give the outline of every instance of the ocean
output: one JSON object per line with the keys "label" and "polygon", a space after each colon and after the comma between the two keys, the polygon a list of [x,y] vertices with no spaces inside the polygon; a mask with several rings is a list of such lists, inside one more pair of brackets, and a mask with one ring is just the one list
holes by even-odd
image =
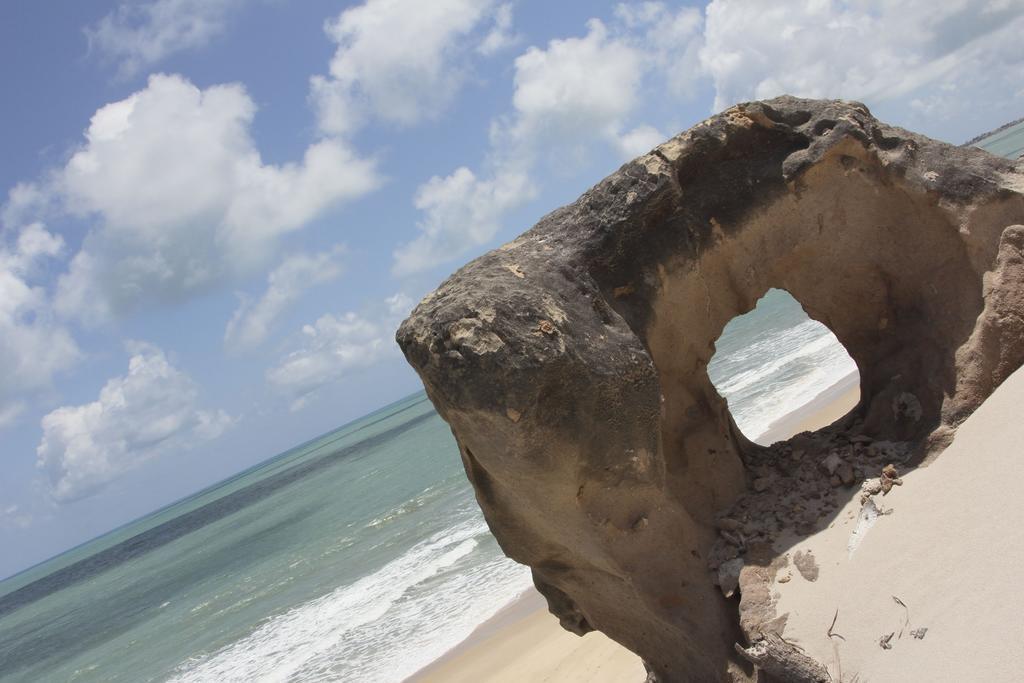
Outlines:
{"label": "ocean", "polygon": [[[531,586],[529,570],[505,558],[488,531],[474,499],[449,430],[421,391],[0,583],[0,682],[305,681],[399,682],[442,655]],[[855,370],[851,360],[824,326],[810,321],[789,295],[773,289],[752,313],[729,323],[709,370],[743,432],[754,438],[778,418],[808,402]]]}

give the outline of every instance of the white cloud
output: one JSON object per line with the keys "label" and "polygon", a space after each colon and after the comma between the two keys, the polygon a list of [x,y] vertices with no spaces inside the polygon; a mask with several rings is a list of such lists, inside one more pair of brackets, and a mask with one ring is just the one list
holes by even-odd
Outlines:
{"label": "white cloud", "polygon": [[255,348],[265,340],[277,318],[310,287],[332,281],[341,275],[341,258],[344,252],[343,247],[338,246],[330,250],[314,254],[299,253],[287,257],[268,275],[266,292],[254,303],[244,298],[228,323],[225,333],[225,345],[235,349]]}
{"label": "white cloud", "polygon": [[410,313],[416,302],[410,297],[403,292],[399,292],[385,299],[385,303],[387,307],[389,316],[389,322],[395,324],[396,328],[398,323],[406,317]]}
{"label": "white cloud", "polygon": [[589,20],[587,35],[550,41],[545,50],[533,46],[515,60],[514,122],[508,126],[513,139],[519,146],[554,146],[562,155],[567,144],[591,144],[598,139],[616,146],[628,146],[645,136],[650,139],[651,125],[641,125],[624,134],[623,129],[639,109],[648,88],[683,95],[689,91],[696,67],[702,21],[699,9],[685,8],[673,11],[661,2],[647,2],[634,5],[619,5],[616,10],[616,21],[610,26],[596,19]]}
{"label": "white cloud", "polygon": [[615,142],[623,159],[628,160],[646,153],[667,139],[667,136],[651,125],[640,125],[617,137]]}
{"label": "white cloud", "polygon": [[7,200],[0,209],[0,225],[12,230],[32,222],[48,209],[49,196],[35,183],[20,182],[9,190]]}
{"label": "white cloud", "polygon": [[612,134],[635,107],[643,57],[641,52],[623,40],[612,36],[601,21],[593,19],[588,22],[588,33],[583,37],[552,40],[544,50],[533,46],[515,60],[515,89],[512,102],[518,119],[513,127],[514,134],[522,138],[551,137],[568,134],[575,137],[581,130]]}
{"label": "white cloud", "polygon": [[175,53],[202,47],[224,31],[227,15],[242,4],[240,0],[156,0],[144,3],[122,3],[116,9],[85,30],[91,49],[97,51],[102,58],[117,64],[119,76],[129,77]]}
{"label": "white cloud", "polygon": [[493,240],[506,214],[536,196],[536,183],[531,179],[539,160],[557,163],[586,159],[588,149],[597,141],[627,156],[648,149],[661,141],[659,132],[651,125],[640,125],[624,130],[642,102],[641,92],[645,79],[661,68],[668,75],[693,48],[675,43],[695,37],[701,25],[700,12],[688,7],[673,13],[660,3],[646,3],[640,6],[620,6],[616,23],[610,28],[598,19],[589,20],[585,36],[551,40],[545,48],[531,47],[516,59],[511,114],[492,125],[492,147],[487,164],[490,172],[480,175],[463,166],[446,177],[433,177],[418,189],[414,205],[424,213],[417,225],[419,236],[395,250],[393,272],[400,276],[427,269]]}
{"label": "white cloud", "polygon": [[1024,52],[1020,48],[1020,37],[1024,31],[1024,4],[1016,1],[956,0],[945,2],[870,0],[844,2],[837,0],[809,0],[785,5],[716,0],[707,7],[706,36],[700,59],[716,85],[715,111],[742,100],[767,98],[785,93],[808,97],[836,97],[865,100],[872,105],[893,101],[905,102],[912,93],[921,93],[920,103],[931,101],[933,114],[964,103],[971,108],[979,104],[968,92],[993,100],[992,90],[1005,103],[1024,66]]}
{"label": "white cloud", "polygon": [[507,3],[499,6],[494,13],[494,24],[490,31],[476,48],[478,52],[485,56],[490,56],[515,44],[520,38],[512,31],[512,3]]}
{"label": "white cloud", "polygon": [[91,321],[149,304],[176,301],[264,267],[275,255],[279,236],[297,230],[331,207],[371,191],[381,183],[373,161],[357,158],[343,142],[327,138],[308,147],[301,163],[264,164],[249,132],[256,108],[241,84],[220,85],[201,90],[179,75],[154,75],[144,89],[123,100],[101,107],[92,118],[84,144],[57,175],[54,188],[72,214],[98,216],[98,227],[88,237],[59,285],[57,308],[63,313]]}
{"label": "white cloud", "polygon": [[48,474],[53,497],[59,501],[71,501],[92,495],[126,472],[164,453],[177,452],[218,436],[232,424],[232,419],[222,411],[204,411],[197,408],[198,389],[192,379],[171,365],[161,349],[145,344],[134,344],[126,375],[110,379],[102,388],[97,400],[83,405],[61,407],[44,416],[41,422],[43,436],[37,450],[37,465]]}
{"label": "white cloud", "polygon": [[[311,97],[318,111],[321,130],[333,135],[350,134],[372,116],[393,124],[408,125],[436,116],[450,103],[464,82],[468,68],[463,54],[472,47],[471,35],[493,12],[493,0],[368,0],[361,5],[344,10],[337,18],[326,23],[326,32],[339,47],[330,63],[328,76],[314,76],[311,80]],[[504,18],[499,8],[497,18],[498,23]]]}
{"label": "white cloud", "polygon": [[433,177],[416,192],[416,204],[424,214],[417,224],[421,235],[395,251],[394,271],[400,275],[432,267],[493,240],[506,214],[534,194],[518,192],[519,201],[485,201],[514,177],[517,187],[536,187],[547,166],[579,167],[596,145],[614,148],[624,159],[646,152],[665,138],[653,124],[635,120],[646,102],[670,103],[691,101],[701,85],[715,87],[715,111],[745,99],[769,98],[786,92],[800,96],[863,99],[883,115],[905,125],[956,141],[1019,115],[1024,99],[1020,81],[1024,60],[1019,37],[1024,34],[1024,4],[1017,0],[953,0],[939,5],[923,0],[804,0],[788,3],[754,3],[742,0],[712,0],[704,14],[696,8],[676,8],[662,2],[621,3],[609,20],[590,19],[585,35],[552,40],[544,47],[530,47],[516,59],[511,113],[492,124],[492,144],[481,173],[461,168],[444,178]]}
{"label": "white cloud", "polygon": [[379,315],[369,317],[350,312],[335,316],[331,314],[322,315],[313,325],[305,325],[302,329],[302,339],[298,347],[267,372],[267,380],[291,401],[291,410],[299,410],[324,385],[337,381],[350,371],[372,365],[387,356],[398,352],[393,337],[395,328],[412,307],[413,301],[401,292],[386,299]]}
{"label": "white cloud", "polygon": [[701,33],[704,27],[704,19],[701,10],[691,7],[674,10],[661,2],[644,2],[633,4],[621,4],[616,7],[615,15],[629,35],[629,41],[643,50],[646,64],[657,76],[656,89],[661,90],[666,89],[669,95],[679,98],[688,98],[694,94],[694,87],[701,77],[699,53],[703,44]]}
{"label": "white cloud", "polygon": [[46,388],[56,374],[69,369],[81,356],[78,347],[66,329],[53,319],[49,295],[44,288],[32,283],[45,275],[44,263],[60,256],[64,249],[63,239],[48,232],[41,224],[34,223],[21,230],[14,244],[0,247],[0,429],[14,423],[25,408],[24,395],[29,392]]}
{"label": "white cloud", "polygon": [[0,405],[0,430],[1,430],[14,424],[24,411],[26,407],[23,401],[14,401],[6,404]]}
{"label": "white cloud", "polygon": [[599,20],[591,20],[586,37],[551,41],[547,49],[531,47],[515,60],[513,115],[492,125],[492,148],[489,162],[490,172],[481,177],[465,166],[444,177],[435,176],[419,187],[413,202],[423,215],[417,224],[420,235],[394,251],[393,273],[400,276],[422,271],[459,256],[493,239],[500,229],[504,215],[533,198],[537,190],[530,177],[539,149],[553,152],[575,146],[590,133],[615,138],[621,121],[634,105],[635,81],[641,58],[638,52],[621,41],[609,38],[608,31]]}
{"label": "white cloud", "polygon": [[400,276],[417,272],[454,257],[477,245],[483,244],[492,239],[501,227],[501,219],[505,212],[528,201],[535,192],[526,175],[512,170],[504,171],[490,179],[479,179],[469,168],[461,167],[446,177],[433,177],[418,189],[414,206],[425,214],[417,226],[422,233],[410,243],[401,246],[395,251],[393,272]]}
{"label": "white cloud", "polygon": [[25,529],[32,525],[33,516],[28,512],[21,509],[19,505],[15,504],[11,504],[0,510],[0,528],[15,529]]}

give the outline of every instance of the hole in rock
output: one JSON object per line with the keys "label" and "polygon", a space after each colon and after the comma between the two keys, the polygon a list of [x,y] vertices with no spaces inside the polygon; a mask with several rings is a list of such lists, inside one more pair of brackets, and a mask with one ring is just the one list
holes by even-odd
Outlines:
{"label": "hole in rock", "polygon": [[727,401],[734,421],[747,438],[761,445],[768,445],[801,432],[825,427],[844,415],[859,402],[859,375],[853,360],[831,331],[821,323],[810,319],[796,300],[785,290],[771,289],[757,304],[756,309],[729,321],[716,343],[716,351],[708,366],[708,373],[716,389]]}

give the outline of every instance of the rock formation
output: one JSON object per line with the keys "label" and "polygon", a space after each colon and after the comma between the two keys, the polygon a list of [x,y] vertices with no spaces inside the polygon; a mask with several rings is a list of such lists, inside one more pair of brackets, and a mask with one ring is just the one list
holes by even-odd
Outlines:
{"label": "rock formation", "polygon": [[532,568],[536,584],[565,628],[580,633],[597,628],[643,657],[655,681],[750,680],[756,673],[734,645],[758,649],[756,619],[741,630],[736,601],[725,598],[707,568],[726,512],[757,479],[761,491],[773,482],[763,471],[767,458],[791,454],[793,447],[762,448],[744,439],[706,373],[716,340],[731,318],[750,311],[769,288],[783,288],[838,337],[860,369],[861,401],[834,431],[845,430],[844,444],[901,444],[911,465],[941,450],[961,422],[1024,360],[1024,166],[972,148],[954,147],[878,122],[861,103],[782,98],[733,106],[630,163],[511,242],[463,267],[420,303],[396,335],[441,416],[450,424],[484,515],[506,554]]}

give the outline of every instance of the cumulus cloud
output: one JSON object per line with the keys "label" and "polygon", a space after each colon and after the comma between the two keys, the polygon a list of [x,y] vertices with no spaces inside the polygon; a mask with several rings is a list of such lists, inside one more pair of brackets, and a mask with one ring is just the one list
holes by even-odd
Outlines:
{"label": "cumulus cloud", "polygon": [[395,251],[393,273],[402,276],[423,270],[465,252],[470,247],[486,243],[499,231],[504,213],[532,198],[535,191],[525,173],[507,169],[489,179],[479,179],[469,168],[461,167],[448,176],[432,178],[418,189],[414,206],[425,214],[418,225],[421,234],[411,242],[401,246]]}
{"label": "cumulus cloud", "polygon": [[317,110],[321,130],[333,135],[350,134],[372,117],[397,125],[409,125],[437,115],[449,104],[465,81],[468,70],[465,54],[475,41],[474,30],[493,18],[498,35],[485,38],[482,49],[497,51],[503,38],[502,27],[511,23],[510,9],[496,8],[492,0],[368,0],[361,5],[344,10],[325,26],[328,35],[338,46],[329,66],[329,74],[311,78],[311,98]]}
{"label": "cumulus cloud", "polygon": [[228,323],[225,333],[225,345],[237,350],[257,347],[265,340],[277,318],[310,287],[329,282],[339,277],[342,271],[341,259],[345,248],[338,246],[330,250],[314,254],[299,253],[287,257],[268,276],[266,290],[258,300],[253,302],[244,298]]}
{"label": "cumulus cloud", "polygon": [[603,135],[614,135],[626,117],[635,108],[643,57],[642,52],[622,39],[611,35],[603,22],[593,18],[589,23],[586,36],[552,40],[544,50],[533,46],[515,60],[513,106],[517,117],[510,130],[515,137],[530,141],[567,135],[574,137],[581,131]]}
{"label": "cumulus cloud", "polygon": [[331,207],[371,191],[381,183],[373,161],[359,158],[338,139],[324,139],[309,146],[301,163],[264,164],[249,132],[257,108],[240,84],[218,85],[202,90],[178,75],[153,75],[145,89],[97,110],[86,133],[86,143],[57,175],[53,185],[70,213],[98,218],[98,226],[88,236],[59,285],[57,307],[64,314],[92,321],[150,304],[177,301],[263,267],[273,258],[280,236],[299,229]]}
{"label": "cumulus cloud", "polygon": [[85,29],[90,48],[106,60],[116,64],[120,77],[129,77],[175,53],[204,46],[224,31],[229,14],[243,3],[239,0],[156,0],[143,3],[122,3],[116,9]]}
{"label": "cumulus cloud", "polygon": [[597,19],[589,20],[584,36],[552,40],[544,47],[531,47],[515,59],[514,86],[511,114],[496,121],[492,128],[492,148],[483,175],[462,166],[446,177],[433,177],[417,190],[414,202],[423,215],[416,225],[421,234],[395,251],[393,271],[401,276],[435,266],[492,240],[500,229],[503,216],[536,196],[536,185],[531,179],[539,160],[585,159],[588,150],[597,140],[628,158],[661,142],[660,133],[651,125],[627,126],[642,102],[641,93],[645,80],[659,75],[664,88],[683,88],[669,83],[673,70],[696,60],[696,52],[687,41],[697,35],[702,24],[700,12],[691,8],[670,11],[662,2],[620,7],[612,27]]}
{"label": "cumulus cloud", "polygon": [[613,22],[609,26],[597,19],[589,20],[585,36],[551,40],[545,48],[531,47],[515,60],[513,119],[505,125],[511,144],[517,147],[554,149],[560,156],[576,145],[590,146],[597,140],[623,150],[631,150],[650,143],[657,130],[650,124],[628,125],[640,108],[649,88],[681,95],[689,92],[697,63],[700,30],[703,25],[700,11],[693,8],[671,9],[659,1],[617,6]]}
{"label": "cumulus cloud", "polygon": [[644,124],[634,128],[617,137],[615,143],[623,160],[629,160],[646,153],[664,141],[668,137],[653,126]]}
{"label": "cumulus cloud", "polygon": [[319,388],[342,378],[350,371],[375,364],[383,358],[396,352],[393,335],[396,326],[412,307],[413,301],[401,292],[386,299],[380,311],[371,317],[350,312],[338,315],[324,314],[313,324],[303,326],[301,340],[297,347],[267,372],[267,379],[273,386],[290,400],[292,410],[300,410]]}
{"label": "cumulus cloud", "polygon": [[938,117],[979,106],[979,100],[1021,105],[1021,97],[1013,95],[1024,61],[1019,39],[1024,31],[1024,3],[999,0],[953,0],[949,2],[870,0],[847,2],[837,0],[796,2],[784,5],[717,0],[707,6],[706,32],[700,58],[716,89],[715,111],[742,100],[766,98],[785,93],[808,97],[834,97],[863,100],[874,106],[890,102],[910,104]]}
{"label": "cumulus cloud", "polygon": [[158,456],[192,447],[198,443],[216,438],[232,424],[232,418],[222,411],[205,411],[197,408],[198,390],[191,378],[171,365],[161,349],[147,344],[132,344],[127,375],[111,378],[102,388],[96,401],[81,405],[61,407],[44,416],[41,423],[43,436],[37,450],[37,466],[48,474],[52,496],[61,503],[91,496],[123,474]]}
{"label": "cumulus cloud", "polygon": [[477,51],[485,56],[490,56],[515,44],[520,38],[512,29],[513,20],[511,3],[499,5],[494,14],[494,25],[477,47]]}
{"label": "cumulus cloud", "polygon": [[45,275],[45,263],[61,256],[65,247],[63,239],[49,232],[40,224],[34,223],[21,229],[14,243],[0,247],[0,429],[14,423],[25,408],[25,393],[48,387],[54,375],[73,366],[82,355],[69,332],[53,318],[50,298],[45,288],[35,283]]}

